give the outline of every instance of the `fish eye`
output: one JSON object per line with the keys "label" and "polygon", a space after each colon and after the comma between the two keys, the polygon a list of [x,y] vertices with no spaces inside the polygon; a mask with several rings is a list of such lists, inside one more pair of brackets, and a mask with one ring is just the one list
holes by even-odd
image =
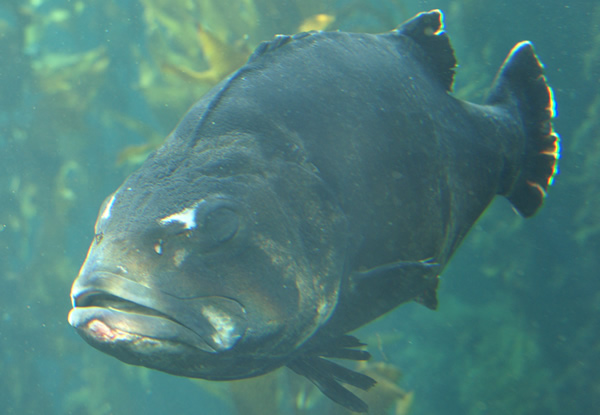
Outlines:
{"label": "fish eye", "polygon": [[204,230],[208,236],[214,240],[215,242],[222,243],[229,241],[237,234],[240,220],[238,214],[231,209],[223,206],[224,207],[219,207],[207,214],[204,220]]}

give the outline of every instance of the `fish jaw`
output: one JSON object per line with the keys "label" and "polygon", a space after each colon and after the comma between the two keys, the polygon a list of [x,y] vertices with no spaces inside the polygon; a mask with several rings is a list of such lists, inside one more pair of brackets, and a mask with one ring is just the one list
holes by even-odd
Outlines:
{"label": "fish jaw", "polygon": [[239,356],[235,347],[244,336],[246,329],[245,310],[236,300],[215,296],[179,298],[113,273],[100,271],[81,275],[76,279],[71,292],[74,308],[69,312],[68,321],[86,342],[94,347],[127,363],[149,367],[177,375],[205,378],[213,378],[213,373],[222,373],[228,378],[228,371],[223,371],[219,366]]}

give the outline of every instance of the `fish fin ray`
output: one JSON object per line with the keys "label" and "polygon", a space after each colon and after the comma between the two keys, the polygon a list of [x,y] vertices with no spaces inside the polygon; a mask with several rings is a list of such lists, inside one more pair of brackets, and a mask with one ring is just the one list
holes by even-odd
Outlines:
{"label": "fish fin ray", "polygon": [[339,383],[340,382],[351,385],[364,390],[367,390],[375,385],[376,381],[369,376],[353,371],[335,363],[322,358],[318,356],[302,356],[287,364],[291,370],[300,375],[305,377],[315,385],[322,393],[335,402],[354,412],[367,412],[368,408],[366,403]]}
{"label": "fish fin ray", "polygon": [[530,42],[525,41],[517,44],[511,51],[501,67],[492,87],[492,90],[485,104],[499,106],[516,105],[521,118],[526,137],[524,160],[520,173],[502,192],[520,214],[526,217],[532,216],[542,204],[548,188],[552,183],[558,171],[558,160],[560,156],[560,138],[553,128],[552,120],[555,115],[553,93],[544,76],[543,65],[536,55],[533,46]]}
{"label": "fish fin ray", "polygon": [[343,335],[334,338],[330,338],[325,342],[320,342],[319,345],[309,347],[305,354],[333,358],[362,361],[370,360],[371,356],[367,350],[356,349],[367,345],[358,340],[356,337],[349,335]]}
{"label": "fish fin ray", "polygon": [[408,37],[415,41],[422,49],[425,53],[427,60],[427,67],[434,71],[434,74],[441,82],[446,91],[451,91],[454,79],[454,75],[457,62],[448,35],[444,32],[443,17],[443,13],[439,10],[430,10],[432,11],[420,13],[411,19],[405,22],[392,32],[392,35],[403,35]]}

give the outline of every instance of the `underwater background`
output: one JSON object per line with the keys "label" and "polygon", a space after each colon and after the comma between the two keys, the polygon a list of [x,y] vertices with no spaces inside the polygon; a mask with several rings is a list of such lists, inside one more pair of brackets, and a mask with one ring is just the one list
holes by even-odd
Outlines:
{"label": "underwater background", "polygon": [[88,346],[67,323],[70,289],[93,236],[93,225],[101,202],[158,146],[187,109],[218,81],[242,64],[255,46],[277,34],[314,29],[374,32],[388,31],[420,11],[441,8],[459,62],[454,95],[480,103],[500,64],[514,44],[525,39],[534,42],[559,106],[555,127],[562,138],[561,170],[541,212],[527,221],[514,214],[507,201],[498,199],[479,220],[443,274],[435,312],[413,303],[405,305],[361,329],[358,336],[369,344],[374,359],[363,369],[380,381],[369,397],[372,414],[416,415],[543,414],[591,414],[600,411],[600,23],[600,3],[596,0],[441,0],[437,1],[395,0],[1,0],[0,5],[0,414],[232,414],[349,414],[331,404],[304,381],[285,370],[255,380],[225,383],[189,380],[125,364]]}

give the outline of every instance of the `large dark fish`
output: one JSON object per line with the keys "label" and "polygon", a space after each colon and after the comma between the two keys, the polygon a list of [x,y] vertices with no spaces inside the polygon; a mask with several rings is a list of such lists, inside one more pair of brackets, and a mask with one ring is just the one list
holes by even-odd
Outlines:
{"label": "large dark fish", "polygon": [[260,45],[244,66],[213,89],[190,110],[166,141],[101,207],[91,248],[71,291],[73,307],[68,320],[89,344],[128,363],[150,367],[177,375],[217,380],[251,378],[285,365],[314,382],[328,397],[354,411],[366,411],[366,405],[340,384],[350,384],[367,390],[375,381],[339,365],[326,358],[368,359],[360,341],[346,334],[411,299],[435,309],[438,276],[468,231],[496,194],[505,195],[526,218],[540,207],[554,175],[559,154],[558,137],[552,130],[553,99],[531,43],[521,42],[508,55],[483,106],[461,101],[450,96],[456,62],[447,36],[442,30],[442,13],[436,10],[418,15],[395,30],[382,35],[314,32],[279,37]]}

